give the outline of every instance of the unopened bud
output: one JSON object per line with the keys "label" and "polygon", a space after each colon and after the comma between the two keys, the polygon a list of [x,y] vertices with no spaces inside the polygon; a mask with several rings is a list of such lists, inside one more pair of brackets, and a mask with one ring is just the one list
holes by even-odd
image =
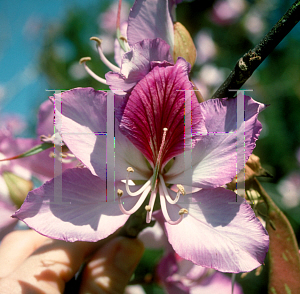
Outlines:
{"label": "unopened bud", "polygon": [[178,57],[182,57],[193,66],[196,60],[196,56],[197,52],[193,41],[189,33],[185,27],[184,27],[181,23],[177,22],[174,25],[174,39],[173,58],[175,63]]}
{"label": "unopened bud", "polygon": [[16,206],[19,207],[22,205],[29,191],[33,190],[33,185],[32,181],[24,179],[10,172],[3,172],[3,174],[2,175],[8,188],[9,193],[11,199]]}

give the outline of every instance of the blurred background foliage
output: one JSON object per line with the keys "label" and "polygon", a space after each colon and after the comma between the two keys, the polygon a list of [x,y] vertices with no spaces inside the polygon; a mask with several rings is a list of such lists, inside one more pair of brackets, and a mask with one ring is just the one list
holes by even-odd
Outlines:
{"label": "blurred background foliage", "polygon": [[[243,87],[243,89],[253,89],[249,93],[256,101],[271,105],[260,116],[263,128],[254,153],[260,157],[262,165],[273,175],[272,179],[262,180],[265,188],[279,206],[287,215],[296,233],[299,243],[300,237],[300,211],[299,207],[300,199],[300,31],[299,23],[261,65]],[[197,61],[192,71],[192,78],[202,93],[205,99],[209,99],[214,92],[223,82],[237,61],[242,55],[255,46],[280,18],[294,1],[264,0],[231,0],[201,1],[197,0],[184,2],[178,5],[176,12],[178,21],[182,23],[190,32],[194,40],[198,53]],[[94,42],[88,39],[94,35],[103,39],[103,50],[108,59],[114,63],[113,47],[117,9],[117,2],[99,1],[86,7],[76,6],[69,8],[66,17],[47,26],[42,39],[42,45],[39,55],[39,70],[46,78],[48,85],[48,89],[69,89],[77,87],[93,87],[97,89],[109,89],[89,76],[78,62],[81,57],[89,56],[93,59],[87,63],[94,72],[103,78],[108,69],[100,60]],[[266,293],[267,279],[267,271],[263,270],[258,278],[254,271],[242,279],[239,274],[237,280],[242,283],[245,293]],[[123,2],[122,14],[125,21],[133,1]],[[148,287],[148,294],[155,290]],[[40,93],[46,99],[47,93]]]}

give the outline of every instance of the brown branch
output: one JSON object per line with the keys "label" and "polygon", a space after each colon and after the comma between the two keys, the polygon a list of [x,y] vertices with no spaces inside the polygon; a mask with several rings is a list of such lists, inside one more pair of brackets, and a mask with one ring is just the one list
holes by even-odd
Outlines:
{"label": "brown branch", "polygon": [[300,0],[297,0],[289,9],[284,15],[274,26],[266,36],[262,39],[258,45],[248,52],[242,57],[236,63],[235,67],[222,85],[218,89],[213,95],[212,98],[234,97],[235,91],[229,91],[230,89],[237,90],[245,83],[256,69],[264,60],[284,38],[299,21],[300,19]]}

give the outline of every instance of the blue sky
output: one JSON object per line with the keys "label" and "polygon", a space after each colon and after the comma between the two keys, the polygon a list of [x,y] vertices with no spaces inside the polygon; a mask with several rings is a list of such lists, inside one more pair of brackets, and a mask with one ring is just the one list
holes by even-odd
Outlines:
{"label": "blue sky", "polygon": [[68,8],[73,5],[87,5],[98,0],[90,0],[86,1],[76,0],[53,0],[49,1],[37,0],[1,0],[0,3],[0,115],[4,113],[16,113],[21,115],[25,120],[36,119],[36,113],[38,105],[43,101],[47,99],[48,94],[45,90],[47,87],[45,80],[37,70],[38,63],[38,56],[43,38],[43,32],[48,25],[53,22],[60,22],[64,17]]}

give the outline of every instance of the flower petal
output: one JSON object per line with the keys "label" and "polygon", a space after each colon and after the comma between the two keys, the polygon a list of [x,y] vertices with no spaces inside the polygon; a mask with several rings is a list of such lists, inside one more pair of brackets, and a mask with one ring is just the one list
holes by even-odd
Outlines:
{"label": "flower petal", "polygon": [[154,0],[148,1],[140,0],[136,0],[129,14],[127,34],[128,43],[131,46],[136,43],[145,39],[151,39],[160,38],[164,40],[171,46],[171,50],[173,50],[174,42],[174,37],[173,24],[170,13],[168,0]]}
{"label": "flower petal", "polygon": [[219,294],[229,293],[238,294],[243,294],[243,291],[241,286],[237,283],[234,284],[234,289],[232,293],[231,291],[232,287],[232,283],[230,278],[223,274],[219,272],[214,272],[211,276],[207,277],[200,283],[193,287],[191,287],[190,294],[199,294],[197,293],[206,294],[212,294],[210,293]]}
{"label": "flower petal", "polygon": [[[168,129],[162,155],[162,164],[167,163],[169,159],[183,152],[186,138],[184,128],[184,121],[185,117],[188,113],[185,109],[185,103],[192,103],[191,112],[193,132],[197,132],[203,127],[202,118],[196,97],[193,92],[190,98],[185,99],[185,90],[192,90],[192,85],[189,80],[188,75],[191,66],[183,59],[179,58],[174,66],[169,66],[163,67],[157,66],[142,79],[134,88],[126,104],[120,125],[120,129],[154,166],[158,155],[162,140],[164,127]],[[196,135],[193,139],[194,144],[198,137]]]}
{"label": "flower petal", "polygon": [[17,220],[10,217],[15,212],[16,208],[16,207],[5,202],[0,199],[0,240],[8,233],[13,230],[17,223]]}
{"label": "flower petal", "polygon": [[[63,240],[72,242],[77,241],[96,241],[105,238],[114,232],[125,223],[129,216],[122,214],[118,206],[118,201],[106,201],[106,183],[98,177],[92,175],[88,169],[84,168],[67,169],[62,175],[62,198],[58,200],[55,181],[59,182],[59,178],[53,179],[37,189],[30,192],[21,207],[13,216],[21,220],[38,232],[51,238]],[[133,206],[136,201],[135,197],[126,197],[125,203]]]}
{"label": "flower petal", "polygon": [[54,107],[53,103],[49,100],[45,100],[40,106],[38,116],[37,136],[45,135],[48,136],[48,135],[52,136],[53,134],[53,129],[54,121],[53,123],[54,113]]}
{"label": "flower petal", "polygon": [[[235,176],[244,166],[249,157],[256,145],[255,143],[262,128],[261,123],[257,120],[258,113],[264,109],[264,105],[253,100],[253,99],[245,95],[245,126],[241,123],[237,126],[237,99],[217,99],[209,100],[199,104],[200,109],[205,121],[205,125],[207,133],[203,133],[201,138],[192,151],[192,179],[194,187],[205,188],[213,188],[221,186],[231,181]],[[166,175],[166,181],[172,183],[191,184],[186,181],[186,176],[183,170],[185,158],[183,153],[175,158],[174,164]]]}
{"label": "flower petal", "polygon": [[[106,175],[107,161],[106,156],[108,148],[114,149],[115,153],[115,180],[125,179],[127,174],[126,170],[128,166],[132,166],[136,172],[132,174],[132,179],[146,179],[144,175],[149,171],[146,164],[143,156],[119,130],[117,126],[118,122],[115,122],[115,146],[107,146],[106,130],[107,116],[107,112],[106,93],[101,91],[97,91],[91,88],[79,88],[64,92],[61,95],[62,104],[61,124],[57,124],[63,140],[73,154],[87,166],[93,174],[99,176],[102,180],[106,180]],[[117,109],[123,101],[123,100],[115,94],[115,109]],[[139,171],[142,171],[140,175]]]}
{"label": "flower petal", "polygon": [[[165,221],[165,226],[169,241],[175,250],[182,258],[190,260],[199,265],[216,269],[225,272],[239,272],[250,271],[262,264],[268,250],[269,238],[267,233],[249,205],[244,201],[241,205],[236,202],[236,194],[231,191],[221,188],[202,190],[194,194],[190,203],[180,202],[176,210],[176,205],[170,205],[168,208],[171,219],[178,219],[178,209],[183,208],[188,209],[189,213],[178,225],[170,225]],[[233,205],[228,202],[235,202]]]}
{"label": "flower petal", "polygon": [[166,42],[161,39],[154,39],[152,40],[146,39],[137,43],[132,46],[131,50],[123,55],[122,60],[121,74],[109,72],[105,75],[107,82],[110,86],[112,90],[118,89],[126,92],[136,85],[136,83],[142,79],[146,75],[147,75],[151,68],[151,61],[167,61],[172,63],[173,61],[169,51],[170,47]]}

